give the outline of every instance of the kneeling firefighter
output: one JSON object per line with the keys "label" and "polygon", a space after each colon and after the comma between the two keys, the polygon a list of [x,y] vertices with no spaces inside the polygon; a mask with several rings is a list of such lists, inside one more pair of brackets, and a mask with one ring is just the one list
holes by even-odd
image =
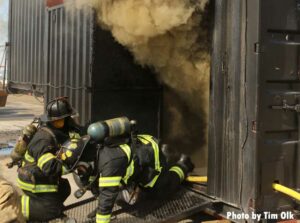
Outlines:
{"label": "kneeling firefighter", "polygon": [[28,141],[27,149],[23,159],[22,165],[18,170],[18,186],[23,190],[24,194],[21,199],[22,211],[25,218],[29,221],[35,221],[42,222],[59,217],[63,217],[63,203],[70,194],[71,191],[69,181],[60,177],[68,172],[66,168],[63,164],[59,153],[60,145],[71,138],[73,141],[78,139],[81,130],[78,125],[74,124],[71,116],[76,114],[76,112],[69,103],[66,97],[61,97],[50,101],[47,105],[45,114],[40,117],[40,126],[38,126],[35,133],[31,137],[27,137]]}
{"label": "kneeling firefighter", "polygon": [[[83,143],[81,139],[77,144],[69,142],[63,147],[64,153],[74,152],[74,148],[78,148],[77,154],[82,154],[80,161],[76,161],[78,169],[82,178],[88,179],[90,175],[97,176],[96,182],[98,183],[99,201],[98,207],[94,214],[90,214],[89,217],[96,217],[96,223],[106,223],[110,222],[112,210],[120,191],[124,188],[138,188],[146,197],[161,199],[175,192],[180,184],[187,176],[187,174],[193,170],[194,166],[189,158],[183,154],[175,165],[171,166],[166,163],[166,158],[159,145],[157,139],[149,135],[137,135],[133,128],[136,124],[124,117],[96,123],[90,125],[88,129],[89,138],[91,138],[90,143]],[[97,158],[94,164],[89,163],[84,161],[92,161],[92,155],[86,155],[89,153],[95,154],[97,150]],[[70,168],[74,168],[74,161],[67,164]],[[130,195],[130,199],[125,200],[130,204],[132,198]],[[84,177],[84,171],[88,175]],[[90,147],[85,149],[82,146]],[[98,171],[95,173],[93,169]]]}

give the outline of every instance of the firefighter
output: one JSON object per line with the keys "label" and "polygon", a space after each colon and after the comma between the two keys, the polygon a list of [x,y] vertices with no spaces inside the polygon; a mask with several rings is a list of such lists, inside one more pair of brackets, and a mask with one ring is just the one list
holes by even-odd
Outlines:
{"label": "firefighter", "polygon": [[[116,144],[112,139],[112,142],[106,141],[101,148],[94,143],[86,143],[90,139],[85,138],[85,143],[81,142],[75,145],[69,141],[63,148],[65,154],[69,151],[74,154],[74,148],[77,148],[76,157],[80,157],[79,154],[82,154],[80,162],[76,161],[77,166],[74,166],[74,160],[69,160],[69,168],[75,168],[81,177],[87,179],[90,174],[95,175],[95,172],[93,172],[91,166],[97,167],[98,177],[99,197],[97,212],[94,213],[97,223],[106,223],[110,222],[112,210],[119,193],[122,187],[139,189],[144,197],[149,198],[163,199],[175,192],[178,188],[182,181],[186,178],[188,173],[192,171],[194,167],[189,157],[183,154],[175,165],[170,166],[166,163],[164,155],[159,147],[157,139],[149,135],[137,135],[135,140],[132,140],[131,137],[126,137],[122,140],[118,139]],[[88,157],[93,156],[86,153],[98,154],[96,163],[91,165],[92,158],[83,159],[83,156]],[[135,193],[132,193],[126,201],[130,204]],[[92,147],[84,150],[83,146]]]}
{"label": "firefighter", "polygon": [[[99,202],[96,217],[96,223],[106,223],[110,222],[111,215],[114,204],[122,185],[133,185],[133,187],[139,186],[138,187],[146,198],[159,199],[163,199],[174,193],[183,180],[185,179],[188,173],[192,171],[194,167],[189,158],[183,154],[177,164],[169,168],[155,138],[149,135],[138,135],[137,145],[133,145],[128,143],[113,147],[108,146],[103,148],[100,152],[99,159],[98,170],[100,174],[99,181]],[[129,203],[132,198],[130,194],[127,200]]]}
{"label": "firefighter", "polygon": [[18,186],[23,190],[24,194],[21,200],[22,212],[25,218],[29,221],[35,221],[42,222],[63,216],[63,203],[70,194],[71,191],[69,181],[60,177],[69,171],[66,168],[62,163],[60,159],[60,154],[57,154],[61,144],[62,144],[71,137],[74,140],[79,137],[80,129],[74,123],[71,116],[76,114],[76,112],[69,103],[66,97],[60,97],[49,102],[46,107],[46,112],[40,118],[42,124],[29,142],[22,166],[18,170]]}

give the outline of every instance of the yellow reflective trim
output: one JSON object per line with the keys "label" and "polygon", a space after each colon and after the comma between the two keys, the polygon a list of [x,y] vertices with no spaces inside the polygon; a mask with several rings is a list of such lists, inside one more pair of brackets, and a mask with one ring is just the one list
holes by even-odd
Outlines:
{"label": "yellow reflective trim", "polygon": [[34,189],[35,185],[27,183],[26,183],[22,181],[21,181],[18,177],[17,182],[20,188],[25,190],[32,191]]}
{"label": "yellow reflective trim", "polygon": [[124,145],[120,145],[120,147],[124,152],[126,155],[128,159],[128,163],[130,160],[131,154],[131,150],[129,146],[126,144],[122,144]]}
{"label": "yellow reflective trim", "polygon": [[129,178],[133,175],[134,171],[134,161],[133,159],[128,167],[127,167],[125,176],[123,178],[124,183],[127,184]]}
{"label": "yellow reflective trim", "polygon": [[25,156],[26,161],[30,162],[31,163],[35,162],[34,158],[28,154],[28,151],[26,151]]}
{"label": "yellow reflective trim", "polygon": [[69,132],[69,137],[72,139],[79,139],[80,137],[81,136],[77,133],[75,132]]}
{"label": "yellow reflective trim", "polygon": [[131,151],[130,147],[126,144],[122,144],[124,145],[120,145],[120,147],[124,152],[127,156],[128,160],[128,164],[130,162],[129,166],[127,167],[125,176],[121,179],[123,180],[126,185],[128,181],[131,176],[133,175],[134,171],[134,162],[132,159],[130,163],[131,155]]}
{"label": "yellow reflective trim", "polygon": [[23,216],[28,220],[29,218],[29,200],[30,198],[28,196],[24,195],[22,195],[21,202],[21,208]]}
{"label": "yellow reflective trim", "polygon": [[150,143],[149,141],[144,139],[140,137],[138,137],[141,142],[146,145]]}
{"label": "yellow reflective trim", "polygon": [[41,169],[43,168],[44,164],[51,160],[55,158],[55,156],[53,154],[49,153],[45,153],[45,154],[41,156],[38,160],[38,162],[37,166]]}
{"label": "yellow reflective trim", "polygon": [[160,173],[154,177],[149,183],[144,186],[145,187],[151,187],[152,188],[155,184],[157,180],[160,175]]}
{"label": "yellow reflective trim", "polygon": [[183,181],[185,177],[184,174],[183,170],[179,167],[178,166],[174,166],[168,171],[172,171],[175,172],[179,177],[181,182],[182,181]]}
{"label": "yellow reflective trim", "polygon": [[65,153],[62,153],[61,158],[62,160],[66,160],[67,158]]}
{"label": "yellow reflective trim", "polygon": [[29,191],[33,193],[40,193],[53,192],[57,192],[58,190],[58,186],[56,185],[43,185],[39,184],[37,185],[24,182],[18,178],[17,181],[20,188],[24,190]]}
{"label": "yellow reflective trim", "polygon": [[106,215],[98,214],[96,216],[96,223],[109,223],[110,222],[111,214]]}
{"label": "yellow reflective trim", "polygon": [[58,188],[57,185],[35,185],[35,189],[34,189],[33,193],[38,193],[53,192],[57,192]]}
{"label": "yellow reflective trim", "polygon": [[148,135],[138,135],[139,140],[146,140],[151,143],[152,147],[154,151],[155,166],[155,170],[159,171],[160,172],[161,170],[159,156],[159,149],[158,144],[154,141],[152,136]]}
{"label": "yellow reflective trim", "polygon": [[113,177],[100,177],[99,180],[99,187],[111,187],[120,186],[120,182],[122,178],[121,176],[115,176]]}
{"label": "yellow reflective trim", "polygon": [[71,143],[69,147],[71,149],[76,149],[77,148],[77,144],[75,143]]}
{"label": "yellow reflective trim", "polygon": [[89,182],[91,182],[95,181],[96,177],[97,176],[90,176],[89,178]]}
{"label": "yellow reflective trim", "polygon": [[62,166],[62,175],[65,175],[69,173],[69,172],[68,168],[63,165]]}
{"label": "yellow reflective trim", "polygon": [[73,154],[73,152],[69,150],[66,151],[66,156],[69,157],[71,157]]}

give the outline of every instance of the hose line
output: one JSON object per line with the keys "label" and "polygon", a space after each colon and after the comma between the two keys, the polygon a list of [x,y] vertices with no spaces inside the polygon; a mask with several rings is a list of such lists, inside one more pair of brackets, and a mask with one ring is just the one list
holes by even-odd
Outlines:
{"label": "hose line", "polygon": [[190,182],[199,183],[206,183],[208,179],[207,176],[188,176],[186,179],[186,181]]}
{"label": "hose line", "polygon": [[298,192],[294,190],[289,188],[277,183],[273,183],[272,185],[273,189],[284,194],[289,196],[299,201],[300,201],[300,193],[298,193]]}

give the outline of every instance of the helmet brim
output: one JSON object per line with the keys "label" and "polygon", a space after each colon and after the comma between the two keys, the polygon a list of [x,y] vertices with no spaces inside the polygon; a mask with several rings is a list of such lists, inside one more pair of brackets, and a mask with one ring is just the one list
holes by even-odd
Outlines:
{"label": "helmet brim", "polygon": [[65,118],[73,116],[78,114],[78,112],[74,109],[72,109],[72,113],[63,115],[62,116],[54,117],[50,117],[46,114],[44,114],[40,116],[40,120],[43,122],[50,122]]}

